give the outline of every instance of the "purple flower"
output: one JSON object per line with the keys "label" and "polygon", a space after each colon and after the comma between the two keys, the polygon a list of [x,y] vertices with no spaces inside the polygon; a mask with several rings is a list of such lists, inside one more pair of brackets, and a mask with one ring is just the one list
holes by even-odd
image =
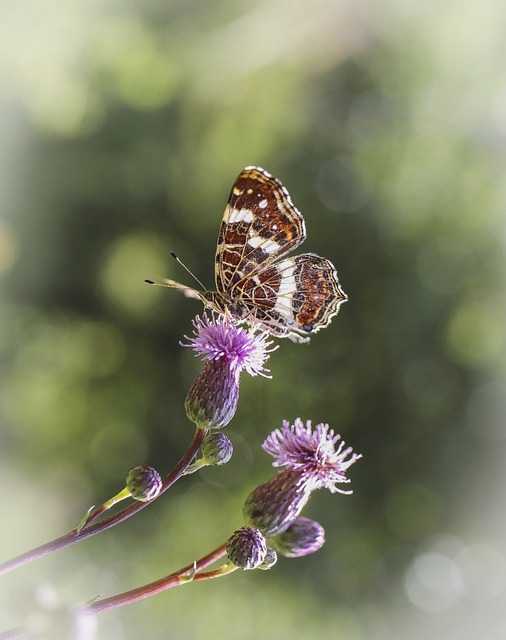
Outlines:
{"label": "purple flower", "polygon": [[253,376],[259,375],[270,377],[264,365],[270,353],[276,349],[268,339],[267,333],[237,327],[224,318],[204,315],[201,319],[198,315],[193,321],[195,338],[185,337],[188,343],[181,343],[182,346],[190,347],[199,355],[203,357],[205,364],[189,391],[185,403],[187,416],[200,428],[222,428],[230,422],[236,412],[239,395],[240,374],[244,371]]}
{"label": "purple flower", "polygon": [[274,466],[284,466],[285,468],[268,481],[255,489],[246,499],[243,509],[244,520],[248,526],[258,528],[267,538],[278,536],[284,532],[295,522],[314,490],[326,488],[332,492],[351,493],[337,488],[335,484],[349,482],[344,471],[362,455],[352,453],[352,448],[345,448],[342,441],[336,451],[335,445],[341,439],[325,424],[318,424],[313,431],[309,420],[304,427],[304,423],[298,418],[292,427],[286,420],[283,424],[283,429],[273,431],[263,444],[264,450],[275,458]]}
{"label": "purple flower", "polygon": [[183,346],[193,348],[196,354],[202,356],[204,360],[217,360],[240,372],[244,370],[252,376],[261,375],[268,378],[268,370],[264,369],[264,363],[269,358],[269,354],[279,347],[269,348],[273,342],[268,340],[268,334],[264,332],[257,332],[238,327],[231,323],[223,316],[213,316],[209,318],[205,313],[202,319],[197,315],[192,323],[194,327],[194,338],[185,337],[189,344],[179,343]]}
{"label": "purple flower", "polygon": [[319,423],[313,430],[310,419],[304,425],[301,419],[297,418],[292,426],[288,421],[283,421],[282,430],[277,429],[270,434],[263,443],[262,448],[275,459],[273,466],[278,467],[282,466],[297,471],[305,476],[307,489],[312,490],[327,488],[331,493],[338,492],[345,494],[352,493],[335,487],[339,483],[350,483],[345,474],[346,470],[357,460],[361,458],[361,454],[352,453],[352,447],[345,448],[345,444],[342,440],[336,450],[336,445],[341,438],[327,424]]}

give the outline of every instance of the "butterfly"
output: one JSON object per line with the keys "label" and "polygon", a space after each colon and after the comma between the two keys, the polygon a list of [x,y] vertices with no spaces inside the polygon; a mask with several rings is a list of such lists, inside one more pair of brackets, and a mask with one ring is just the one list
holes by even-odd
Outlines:
{"label": "butterfly", "polygon": [[287,337],[295,342],[308,342],[310,335],[327,326],[347,297],[340,285],[335,267],[329,260],[310,252],[292,257],[285,257],[306,239],[305,223],[302,215],[293,204],[288,192],[279,180],[260,167],[248,166],[240,173],[233,185],[220,227],[215,258],[215,291],[200,291],[168,279],[156,282],[146,279],[147,283],[178,289],[187,297],[200,299],[206,306],[238,323],[245,322],[278,337]]}

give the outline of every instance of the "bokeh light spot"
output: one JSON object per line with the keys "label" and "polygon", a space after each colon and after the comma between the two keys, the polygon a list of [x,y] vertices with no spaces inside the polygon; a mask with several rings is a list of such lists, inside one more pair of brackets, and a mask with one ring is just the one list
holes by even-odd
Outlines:
{"label": "bokeh light spot", "polygon": [[463,581],[459,569],[452,560],[442,554],[433,552],[426,552],[417,556],[406,573],[405,580],[405,589],[408,597],[415,606],[429,613],[439,613],[450,609],[456,605],[463,592]]}
{"label": "bokeh light spot", "polygon": [[476,602],[484,602],[502,596],[506,589],[506,558],[497,550],[487,544],[475,544],[464,548],[455,558],[455,566],[459,573],[458,580],[462,576],[466,597]]}
{"label": "bokeh light spot", "polygon": [[42,129],[57,135],[70,138],[90,135],[100,126],[104,115],[104,105],[96,92],[84,82],[80,82],[66,78],[54,78],[55,85],[53,91],[48,94],[42,93],[36,95],[27,106],[35,123]]}
{"label": "bokeh light spot", "polygon": [[170,102],[175,86],[175,78],[170,55],[159,46],[153,33],[148,30],[140,23],[125,19],[119,19],[114,25],[110,25],[99,34],[96,43],[96,49],[93,54],[97,65],[106,69],[111,81],[110,85],[124,102],[135,108],[146,110],[158,109]]}
{"label": "bokeh light spot", "polygon": [[163,243],[160,238],[150,234],[134,234],[123,236],[111,245],[103,263],[102,278],[103,295],[107,298],[108,302],[122,312],[126,313],[131,317],[141,317],[154,309],[158,302],[158,296],[154,295],[153,288],[144,283],[145,278],[156,279],[168,269],[167,265],[170,258],[168,246]]}

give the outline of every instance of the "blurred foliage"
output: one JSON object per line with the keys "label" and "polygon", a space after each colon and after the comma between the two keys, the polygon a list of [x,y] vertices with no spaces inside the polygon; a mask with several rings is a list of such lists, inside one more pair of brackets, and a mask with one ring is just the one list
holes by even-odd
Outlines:
{"label": "blurred foliage", "polygon": [[146,463],[168,472],[186,448],[193,430],[183,411],[184,396],[201,365],[179,343],[202,307],[174,292],[146,287],[144,278],[167,276],[188,282],[189,277],[169,256],[172,249],[211,288],[215,238],[231,184],[244,165],[259,164],[282,180],[306,220],[309,236],[303,248],[331,258],[350,299],[330,326],[305,347],[284,341],[269,362],[273,380],[243,378],[238,414],[228,431],[236,454],[228,465],[183,479],[170,493],[130,522],[3,579],[8,606],[0,615],[3,630],[19,621],[17,598],[43,581],[54,581],[64,601],[75,603],[152,581],[220,545],[240,524],[243,497],[273,472],[259,443],[286,418],[329,422],[364,458],[351,470],[353,497],[316,495],[305,512],[326,527],[327,543],[315,556],[279,563],[271,572],[236,574],[222,581],[188,586],[99,618],[101,638],[313,638],[474,637],[490,624],[490,637],[504,638],[499,604],[506,591],[496,572],[505,565],[503,499],[505,427],[504,150],[506,130],[503,7],[499,0],[432,3],[381,1],[168,2],[26,1],[1,3],[0,74],[1,185],[0,196],[0,422],[1,471],[4,493],[2,549],[5,559],[75,527],[87,508],[117,493],[130,466]]}

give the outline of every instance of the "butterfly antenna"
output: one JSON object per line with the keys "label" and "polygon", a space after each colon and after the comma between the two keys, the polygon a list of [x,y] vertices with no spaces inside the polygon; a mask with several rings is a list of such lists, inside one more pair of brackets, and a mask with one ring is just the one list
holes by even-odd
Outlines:
{"label": "butterfly antenna", "polygon": [[179,258],[175,252],[171,251],[171,255],[176,261],[176,262],[184,268],[200,286],[205,292],[206,288],[203,284],[190,270]]}

